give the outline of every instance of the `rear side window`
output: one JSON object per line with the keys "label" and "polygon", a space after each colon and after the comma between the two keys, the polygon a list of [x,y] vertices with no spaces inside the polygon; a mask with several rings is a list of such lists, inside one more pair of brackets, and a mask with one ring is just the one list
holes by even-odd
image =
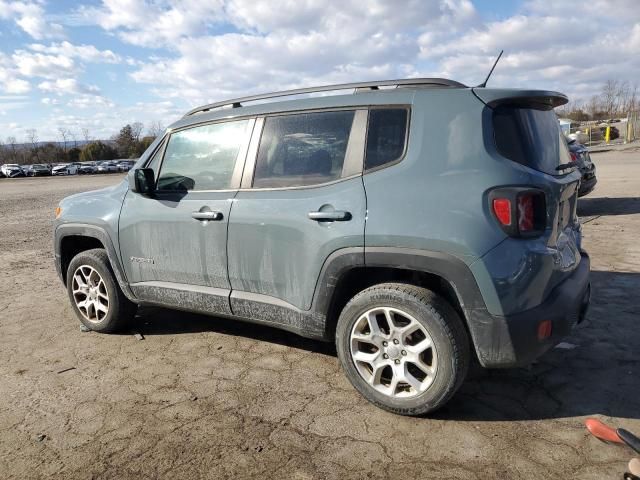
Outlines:
{"label": "rear side window", "polygon": [[245,139],[248,120],[206,125],[183,130],[172,134],[168,141],[156,187],[160,190],[180,191],[201,190],[217,190],[230,188],[237,155]]}
{"label": "rear side window", "polygon": [[365,165],[366,170],[371,169],[395,162],[401,158],[404,152],[407,132],[408,120],[408,110],[404,108],[398,109],[385,108],[383,109],[370,109],[369,116]]}
{"label": "rear side window", "polygon": [[565,139],[561,132],[557,117],[553,110],[544,110],[511,106],[497,106],[493,113],[493,125],[496,148],[501,155],[511,160],[548,174],[555,175],[560,174],[556,167],[571,161]]}
{"label": "rear side window", "polygon": [[341,177],[348,143],[354,119],[355,111],[337,111],[277,116],[266,118],[258,152],[253,183],[253,188],[278,188],[313,185],[335,180]]}

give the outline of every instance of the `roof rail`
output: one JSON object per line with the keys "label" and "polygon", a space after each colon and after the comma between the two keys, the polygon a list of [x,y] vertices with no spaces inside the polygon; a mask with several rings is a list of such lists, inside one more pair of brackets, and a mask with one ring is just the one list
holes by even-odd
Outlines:
{"label": "roof rail", "polygon": [[376,90],[383,86],[407,87],[411,86],[432,87],[442,87],[465,88],[467,87],[461,83],[451,80],[439,78],[412,78],[408,79],[387,80],[364,82],[339,84],[297,89],[255,95],[222,101],[201,106],[188,111],[183,118],[199,113],[209,111],[213,109],[225,107],[237,108],[242,107],[242,103],[274,98],[338,90],[354,89],[356,91],[367,90]]}

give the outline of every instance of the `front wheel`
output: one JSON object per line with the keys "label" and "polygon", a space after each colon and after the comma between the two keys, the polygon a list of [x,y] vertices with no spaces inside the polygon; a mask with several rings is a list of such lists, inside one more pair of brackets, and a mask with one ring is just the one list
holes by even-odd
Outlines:
{"label": "front wheel", "polygon": [[126,298],[117,283],[105,249],[92,249],[80,253],[73,258],[67,270],[67,288],[74,312],[81,322],[91,330],[107,333],[121,330],[135,315],[137,306]]}
{"label": "front wheel", "polygon": [[406,284],[386,283],[368,288],[355,296],[341,312],[336,331],[336,344],[338,355],[346,375],[352,384],[363,396],[376,405],[391,412],[404,415],[421,415],[435,410],[445,404],[461,385],[467,373],[470,357],[469,339],[462,321],[456,312],[444,299],[427,289]]}

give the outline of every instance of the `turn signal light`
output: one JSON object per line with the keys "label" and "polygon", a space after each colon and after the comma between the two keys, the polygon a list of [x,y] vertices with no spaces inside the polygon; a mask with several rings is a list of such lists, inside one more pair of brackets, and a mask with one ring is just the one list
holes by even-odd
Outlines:
{"label": "turn signal light", "polygon": [[549,320],[545,320],[541,322],[540,322],[538,326],[537,336],[540,341],[547,339],[551,336],[552,332],[552,322]]}
{"label": "turn signal light", "polygon": [[497,198],[493,200],[493,209],[497,219],[499,220],[502,225],[507,226],[511,226],[511,200],[504,198]]}
{"label": "turn signal light", "polygon": [[55,208],[55,218],[58,219],[62,212],[62,208],[59,206]]}

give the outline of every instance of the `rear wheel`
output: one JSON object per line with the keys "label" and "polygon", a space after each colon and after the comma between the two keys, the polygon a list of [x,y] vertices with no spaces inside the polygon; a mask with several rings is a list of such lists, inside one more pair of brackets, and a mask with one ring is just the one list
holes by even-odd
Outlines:
{"label": "rear wheel", "polygon": [[87,327],[92,330],[106,333],[121,330],[134,317],[137,306],[126,298],[118,285],[112,270],[105,249],[92,249],[80,253],[73,258],[67,270],[67,289],[74,311],[81,322]]}
{"label": "rear wheel", "polygon": [[367,399],[381,408],[401,415],[420,415],[436,410],[448,401],[462,383],[467,373],[470,357],[468,336],[460,318],[452,307],[442,298],[427,289],[405,284],[387,283],[371,287],[359,293],[346,305],[339,318],[336,333],[336,345],[339,357],[347,376],[356,389]]}

